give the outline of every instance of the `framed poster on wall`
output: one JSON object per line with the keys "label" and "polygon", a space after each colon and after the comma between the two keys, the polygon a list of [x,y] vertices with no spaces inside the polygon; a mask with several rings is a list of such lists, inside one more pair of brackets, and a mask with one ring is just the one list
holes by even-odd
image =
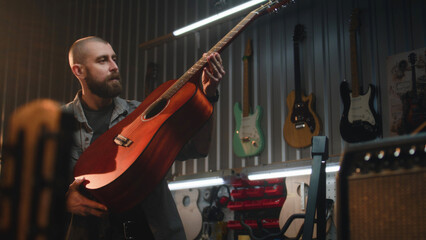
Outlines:
{"label": "framed poster on wall", "polygon": [[426,48],[422,48],[415,50],[401,53],[388,57],[386,61],[386,68],[388,83],[389,117],[390,135],[393,136],[397,135],[408,134],[412,132],[426,120],[426,99],[425,95],[426,91]]}

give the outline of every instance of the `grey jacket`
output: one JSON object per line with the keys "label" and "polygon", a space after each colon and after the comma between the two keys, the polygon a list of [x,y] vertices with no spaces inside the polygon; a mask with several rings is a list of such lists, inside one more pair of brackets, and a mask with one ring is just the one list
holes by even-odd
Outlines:
{"label": "grey jacket", "polygon": [[[184,229],[182,223],[172,196],[164,179],[144,201],[134,208],[142,208],[146,216],[148,222],[156,240],[182,240],[186,239]],[[74,144],[71,150],[71,168],[72,170],[80,155],[90,144],[93,132],[86,119],[80,100],[81,92],[78,92],[74,100],[62,107],[63,110],[72,113],[77,121],[77,127],[74,132]],[[101,219],[94,217],[89,217],[73,216],[69,228],[67,239],[92,239],[89,232],[94,229],[89,228],[87,222],[96,221],[99,228],[97,236],[98,239],[114,239],[114,233],[111,233],[111,222],[107,219]],[[115,105],[113,111],[109,126],[110,128],[126,117],[130,113],[137,108],[141,102],[125,100],[118,97],[113,99]]]}

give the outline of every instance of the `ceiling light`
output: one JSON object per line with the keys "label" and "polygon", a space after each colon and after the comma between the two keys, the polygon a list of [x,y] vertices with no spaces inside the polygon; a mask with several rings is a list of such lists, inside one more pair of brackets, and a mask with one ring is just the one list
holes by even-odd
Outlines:
{"label": "ceiling light", "polygon": [[174,31],[173,34],[174,36],[178,36],[190,31],[196,29],[213,22],[231,15],[251,7],[259,4],[260,3],[267,1],[265,0],[253,0],[251,1],[250,1],[232,8],[225,11],[212,16],[194,23]]}
{"label": "ceiling light", "polygon": [[209,178],[197,179],[190,180],[174,181],[169,183],[168,186],[171,191],[183,189],[198,188],[211,186],[220,185],[224,184],[224,179],[220,177],[213,177]]}
{"label": "ceiling light", "polygon": [[[276,178],[291,177],[298,176],[309,175],[313,172],[311,167],[299,168],[285,169],[275,170],[263,171],[255,172],[248,174],[248,179],[251,180],[256,180],[269,179]],[[335,172],[339,171],[340,167],[339,165],[329,165],[331,166],[327,166],[325,170],[328,174],[330,172]]]}

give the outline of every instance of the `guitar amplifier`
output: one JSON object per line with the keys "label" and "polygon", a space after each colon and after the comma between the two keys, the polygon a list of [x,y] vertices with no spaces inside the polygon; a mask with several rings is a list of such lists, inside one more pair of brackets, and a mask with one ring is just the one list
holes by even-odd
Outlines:
{"label": "guitar amplifier", "polygon": [[338,239],[345,240],[367,239],[371,240],[396,239],[425,239],[426,233],[426,134],[419,134],[415,136],[403,136],[387,139],[377,142],[369,142],[348,148],[341,159],[341,164],[336,184],[337,188],[337,198],[336,207]]}

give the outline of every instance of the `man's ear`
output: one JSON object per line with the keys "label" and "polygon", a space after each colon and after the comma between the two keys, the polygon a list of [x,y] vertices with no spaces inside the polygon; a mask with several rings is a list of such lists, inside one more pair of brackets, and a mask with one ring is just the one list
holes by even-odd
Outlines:
{"label": "man's ear", "polygon": [[81,78],[84,74],[85,72],[83,66],[80,64],[76,64],[72,65],[71,69],[73,73],[77,78]]}

